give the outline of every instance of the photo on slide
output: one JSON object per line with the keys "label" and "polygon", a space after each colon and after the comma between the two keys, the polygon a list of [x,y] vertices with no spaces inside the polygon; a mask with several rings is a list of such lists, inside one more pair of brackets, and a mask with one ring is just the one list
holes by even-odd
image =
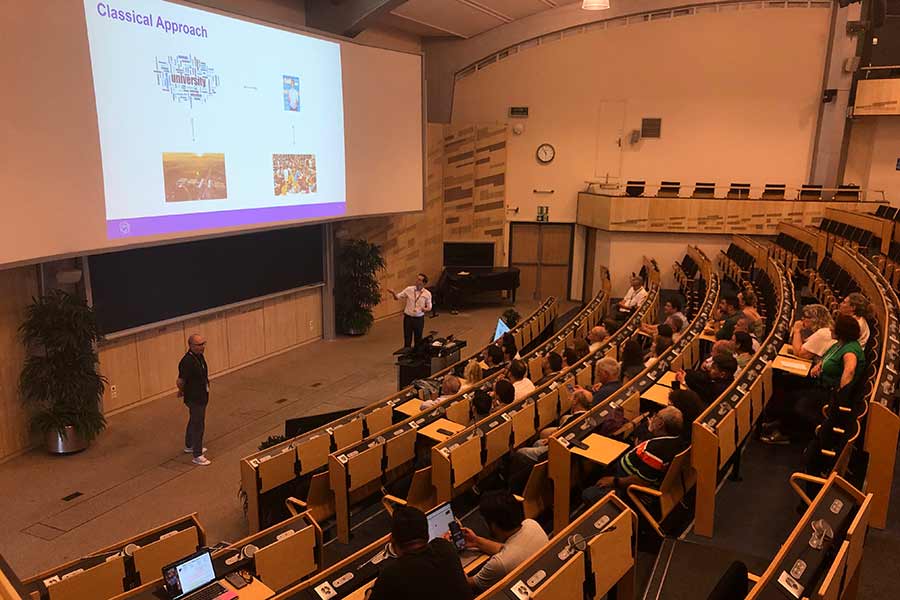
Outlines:
{"label": "photo on slide", "polygon": [[221,153],[207,153],[201,154],[181,152],[168,152],[162,154],[166,202],[175,202],[205,200],[221,200],[227,198],[227,191],[225,165],[225,155]]}
{"label": "photo on slide", "polygon": [[274,154],[272,157],[274,192],[276,196],[285,196],[289,194],[303,194],[316,193],[317,187],[316,156],[311,154]]}
{"label": "photo on slide", "polygon": [[298,112],[300,109],[300,78],[295,76],[283,75],[283,88],[284,110],[294,112]]}

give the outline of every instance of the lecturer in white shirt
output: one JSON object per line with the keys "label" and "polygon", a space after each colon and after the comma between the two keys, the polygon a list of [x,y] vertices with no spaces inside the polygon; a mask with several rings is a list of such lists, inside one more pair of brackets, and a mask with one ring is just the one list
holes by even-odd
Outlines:
{"label": "lecturer in white shirt", "polygon": [[421,343],[424,324],[425,313],[432,309],[432,295],[425,287],[428,281],[427,276],[423,273],[418,273],[415,285],[407,287],[398,294],[393,290],[387,289],[395,300],[405,300],[403,325],[404,337],[404,348],[411,348],[413,344],[417,346]]}

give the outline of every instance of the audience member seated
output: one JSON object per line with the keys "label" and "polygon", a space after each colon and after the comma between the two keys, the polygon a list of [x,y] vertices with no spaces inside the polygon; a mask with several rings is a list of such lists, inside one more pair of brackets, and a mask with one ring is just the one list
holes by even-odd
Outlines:
{"label": "audience member seated", "polygon": [[719,340],[714,343],[710,355],[700,364],[700,371],[708,372],[713,362],[714,357],[719,355],[728,356],[734,356],[734,342],[731,340]]}
{"label": "audience member seated", "polygon": [[442,379],[441,388],[441,394],[436,398],[423,401],[420,406],[420,410],[423,411],[429,410],[439,403],[459,393],[461,388],[461,382],[459,378],[453,375],[447,375]]}
{"label": "audience member seated", "polygon": [[515,389],[512,383],[506,379],[498,379],[495,384],[493,391],[494,409],[507,405],[515,401]]}
{"label": "audience member seated", "polygon": [[593,403],[596,404],[605,400],[620,388],[622,383],[620,377],[620,365],[616,360],[610,357],[604,357],[595,363],[594,385],[592,389],[593,393]]}
{"label": "audience member seated", "polygon": [[691,424],[702,414],[705,409],[702,399],[693,391],[689,389],[673,389],[669,394],[668,399],[670,404],[682,412],[683,427],[681,436],[687,445],[690,443],[692,438],[692,428]]}
{"label": "audience member seated", "polygon": [[472,401],[472,405],[473,417],[476,422],[486,418],[490,415],[493,405],[492,394],[482,389],[477,389],[474,393]]}
{"label": "audience member seated", "polygon": [[761,440],[769,444],[788,444],[793,436],[807,437],[821,420],[821,410],[833,394],[845,390],[851,390],[862,375],[865,367],[864,353],[858,341],[860,330],[857,319],[847,314],[838,314],[832,329],[832,336],[836,341],[824,354],[821,361],[813,367],[802,385],[789,395],[781,394],[776,401],[771,402],[766,412],[767,422],[763,424]]}
{"label": "audience member seated", "polygon": [[406,506],[397,506],[393,512],[390,545],[397,558],[384,565],[372,589],[369,600],[419,600],[425,589],[430,600],[467,600],[473,598],[473,593],[462,567],[457,550],[451,542],[441,537],[428,542],[429,534],[427,519],[424,513],[417,508]]}
{"label": "audience member seated", "polygon": [[464,372],[464,381],[462,382],[461,391],[466,391],[470,389],[484,378],[483,370],[479,362],[475,360],[470,360],[466,365]]}
{"label": "audience member seated", "polygon": [[532,446],[528,446],[517,449],[511,456],[509,468],[509,489],[515,493],[520,493],[524,488],[528,478],[535,465],[545,459],[548,452],[548,438],[561,427],[565,426],[571,419],[585,413],[591,408],[592,402],[591,392],[580,387],[573,391],[573,403],[569,412],[560,418],[559,427],[547,427],[541,431],[539,437]]}
{"label": "audience member seated", "polygon": [[542,357],[541,365],[542,375],[540,379],[534,383],[536,387],[545,383],[556,376],[562,371],[563,365],[563,359],[561,355],[556,352],[550,352]]}
{"label": "audience member seated", "polygon": [[803,307],[801,314],[801,319],[794,323],[791,336],[791,345],[792,353],[801,358],[813,360],[820,359],[835,342],[832,336],[833,319],[826,306],[819,304],[811,304]]}
{"label": "audience member seated", "polygon": [[[525,519],[523,506],[508,491],[494,491],[483,493],[479,503],[479,511],[487,524],[490,532],[490,539],[476,535],[470,528],[462,528],[467,546],[490,556],[488,560],[474,576],[468,578],[470,585],[478,591],[482,591],[490,587],[537,552],[548,543],[548,536],[537,522],[531,519]],[[431,584],[416,590],[420,595],[423,590],[428,590],[429,598],[431,593]]]}
{"label": "audience member seated", "polygon": [[579,360],[577,355],[573,346],[566,346],[563,353],[564,368],[569,368],[575,365]]}
{"label": "audience member seated", "polygon": [[484,360],[486,367],[484,368],[482,373],[485,378],[505,368],[504,359],[504,354],[502,349],[496,345],[493,344],[488,346]]}
{"label": "audience member seated", "polygon": [[575,339],[573,347],[578,360],[585,358],[590,353],[590,349],[588,344],[586,340],[582,339]]}
{"label": "audience member seated", "polygon": [[587,506],[593,505],[611,490],[621,492],[624,498],[624,492],[628,486],[633,484],[658,487],[664,477],[669,465],[676,455],[686,447],[682,434],[684,424],[681,411],[674,406],[667,406],[650,418],[648,428],[651,438],[639,443],[626,453],[607,469],[607,474],[600,478],[595,485],[585,489],[581,496]]}
{"label": "audience member seated", "polygon": [[760,346],[759,338],[751,331],[751,324],[749,319],[742,315],[737,321],[734,328],[734,332],[744,332],[750,334],[752,348],[753,352],[756,352]]}
{"label": "audience member seated", "polygon": [[607,321],[607,326],[610,331],[618,330],[622,325],[634,311],[638,307],[643,303],[649,293],[644,286],[642,278],[634,275],[631,279],[631,286],[623,299],[618,302],[614,308],[613,313]]}
{"label": "audience member seated", "polygon": [[736,331],[733,338],[734,346],[734,356],[736,360],[738,369],[742,369],[747,365],[754,355],[753,346],[753,341],[750,334],[742,331]]}
{"label": "audience member seated", "polygon": [[654,340],[644,362],[644,366],[648,367],[653,365],[664,352],[672,345],[673,341],[671,337],[665,337],[661,335],[657,335]]}
{"label": "audience member seated", "polygon": [[589,353],[594,353],[600,348],[609,336],[609,334],[605,326],[599,325],[591,329],[588,335],[589,349]]}
{"label": "audience member seated", "polygon": [[748,319],[750,323],[749,332],[757,337],[761,337],[764,333],[765,325],[763,318],[757,310],[757,299],[755,294],[750,288],[738,293],[737,297],[740,311],[742,315]]}
{"label": "audience member seated", "polygon": [[509,332],[505,332],[500,341],[503,352],[505,362],[509,362],[515,359],[519,359],[520,357],[513,334]]}
{"label": "audience member seated", "polygon": [[509,377],[515,389],[515,400],[521,399],[527,396],[535,389],[535,385],[527,376],[527,368],[524,361],[520,360],[514,360],[510,363],[509,370]]}
{"label": "audience member seated", "polygon": [[719,316],[722,322],[715,336],[717,340],[729,340],[732,338],[737,321],[741,316],[737,297],[733,296],[726,296],[720,301],[719,308]]}
{"label": "audience member seated", "polygon": [[858,321],[860,332],[858,343],[864,350],[870,335],[869,327],[867,321],[870,310],[870,305],[868,299],[862,294],[858,292],[854,292],[845,297],[838,308],[838,313],[852,316]]}
{"label": "audience member seated", "polygon": [[[680,334],[688,322],[682,311],[683,308],[681,300],[677,298],[672,298],[665,302],[663,308],[663,313],[665,317],[664,324],[670,327],[673,334]],[[652,335],[658,333],[659,325],[647,324],[642,324],[640,329],[644,332]]]}
{"label": "audience member seated", "polygon": [[623,381],[629,381],[645,369],[644,362],[643,351],[639,342],[634,339],[629,339],[623,344],[621,354],[621,377]]}
{"label": "audience member seated", "polygon": [[714,356],[708,371],[700,370],[679,370],[675,377],[679,382],[698,394],[705,406],[712,404],[732,383],[737,369],[737,362],[733,354],[718,354]]}

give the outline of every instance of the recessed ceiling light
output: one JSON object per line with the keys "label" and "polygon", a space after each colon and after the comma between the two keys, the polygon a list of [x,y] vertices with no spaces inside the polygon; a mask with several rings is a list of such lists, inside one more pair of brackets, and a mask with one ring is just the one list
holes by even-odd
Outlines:
{"label": "recessed ceiling light", "polygon": [[610,8],[610,4],[609,0],[583,0],[582,5],[582,9],[587,10],[605,10]]}

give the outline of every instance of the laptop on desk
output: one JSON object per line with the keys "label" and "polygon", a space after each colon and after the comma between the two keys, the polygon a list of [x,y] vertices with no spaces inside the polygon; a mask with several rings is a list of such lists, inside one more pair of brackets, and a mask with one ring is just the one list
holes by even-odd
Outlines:
{"label": "laptop on desk", "polygon": [[162,567],[163,582],[167,597],[171,600],[234,600],[238,598],[238,594],[227,589],[217,581],[209,550],[201,550],[166,566]]}
{"label": "laptop on desk", "polygon": [[[429,541],[442,537],[445,533],[449,531],[450,522],[457,521],[452,509],[450,503],[444,503],[433,509],[426,514],[429,532]],[[470,549],[458,550],[461,562],[464,568],[481,556],[479,551]]]}

